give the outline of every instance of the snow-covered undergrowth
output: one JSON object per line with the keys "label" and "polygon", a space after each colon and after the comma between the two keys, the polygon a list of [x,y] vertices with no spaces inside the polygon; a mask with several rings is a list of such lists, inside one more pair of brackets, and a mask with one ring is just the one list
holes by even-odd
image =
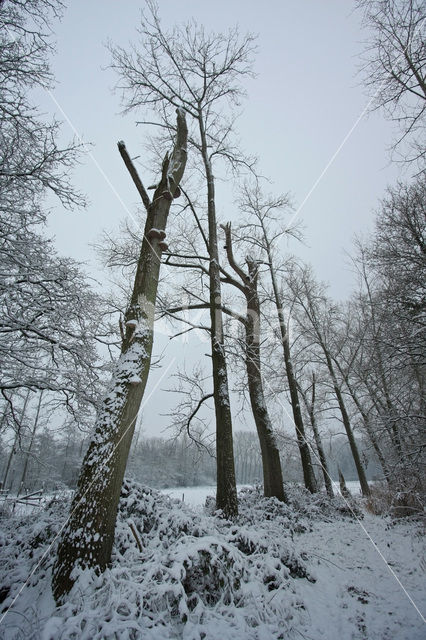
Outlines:
{"label": "snow-covered undergrowth", "polygon": [[[44,640],[76,639],[98,640],[110,638],[160,640],[183,638],[187,640],[231,639],[275,640],[301,637],[316,638],[308,634],[312,623],[309,598],[315,593],[317,575],[321,578],[315,546],[302,542],[325,527],[358,526],[354,513],[361,515],[355,503],[350,510],[341,497],[330,500],[323,495],[312,496],[300,488],[287,488],[289,504],[282,504],[274,499],[264,499],[258,489],[245,489],[240,494],[240,517],[234,522],[224,520],[208,505],[205,512],[195,511],[185,504],[146,487],[127,481],[124,486],[120,503],[115,543],[111,567],[101,575],[89,570],[79,571],[75,585],[66,603],[56,609],[51,595],[50,582],[57,535],[68,513],[69,504],[63,500],[50,502],[46,508],[28,516],[10,517],[1,520],[0,557],[0,617],[7,612],[0,624],[0,638]],[[342,634],[341,638],[366,637]]]}

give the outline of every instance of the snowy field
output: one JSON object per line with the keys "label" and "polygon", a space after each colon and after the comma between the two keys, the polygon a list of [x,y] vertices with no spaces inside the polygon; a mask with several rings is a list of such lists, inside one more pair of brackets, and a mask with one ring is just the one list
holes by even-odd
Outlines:
{"label": "snowy field", "polygon": [[[180,487],[163,489],[162,493],[171,497],[171,498],[180,500],[192,506],[204,506],[207,497],[214,497],[216,493],[216,486],[201,486],[199,487]],[[360,484],[356,481],[346,482],[346,486],[353,496],[359,496],[360,492]],[[333,482],[333,488],[336,493],[340,493],[339,482]],[[238,491],[245,487],[250,485],[238,485]]]}
{"label": "snowy field", "polygon": [[[19,513],[0,518],[0,638],[7,640],[288,640],[425,640],[426,568],[423,524],[418,521],[393,521],[388,517],[374,516],[365,511],[361,500],[348,505],[341,497],[312,496],[299,487],[289,488],[289,505],[263,498],[259,492],[250,488],[240,492],[240,516],[234,524],[202,509],[206,496],[215,494],[215,487],[179,488],[158,492],[128,482],[121,500],[112,566],[101,577],[82,570],[66,604],[56,609],[49,586],[57,536],[69,510],[66,498],[27,513]],[[128,523],[137,529],[143,549],[140,553]],[[347,485],[355,496],[356,483]]]}

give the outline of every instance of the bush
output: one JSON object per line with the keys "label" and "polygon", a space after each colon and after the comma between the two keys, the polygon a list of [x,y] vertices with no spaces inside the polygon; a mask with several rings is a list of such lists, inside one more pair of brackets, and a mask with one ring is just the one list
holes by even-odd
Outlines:
{"label": "bush", "polygon": [[371,494],[366,502],[366,508],[372,513],[378,515],[389,515],[395,518],[402,518],[406,517],[419,518],[423,516],[425,500],[425,492],[420,486],[412,487],[401,485],[391,485],[384,481],[371,484]]}

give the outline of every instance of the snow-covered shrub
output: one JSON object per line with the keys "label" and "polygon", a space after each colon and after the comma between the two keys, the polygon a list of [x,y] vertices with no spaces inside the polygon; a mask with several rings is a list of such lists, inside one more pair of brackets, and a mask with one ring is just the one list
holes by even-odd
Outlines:
{"label": "snow-covered shrub", "polygon": [[222,518],[210,504],[209,512],[194,511],[189,506],[142,485],[125,480],[119,505],[115,541],[110,568],[100,574],[93,570],[75,569],[76,582],[65,604],[56,609],[50,590],[51,571],[55,555],[56,539],[67,516],[69,505],[68,498],[54,500],[30,516],[9,518],[3,522],[0,537],[0,583],[3,587],[0,614],[13,605],[3,624],[5,638],[43,640],[102,640],[110,638],[164,640],[180,637],[190,640],[205,638],[235,639],[235,633],[249,640],[287,638],[292,628],[303,623],[306,614],[304,604],[297,595],[301,581],[315,582],[308,567],[309,556],[297,550],[296,537],[311,529],[316,521],[322,522],[353,515],[345,510],[341,497],[313,496],[299,487],[287,486],[288,505],[262,495],[260,489],[247,489],[240,493],[240,515],[232,522]]}
{"label": "snow-covered shrub", "polygon": [[409,487],[407,481],[402,485],[396,485],[390,486],[387,482],[384,481],[371,484],[371,494],[366,502],[366,508],[372,513],[379,515],[389,515],[396,518],[407,517],[422,517],[424,513],[425,499],[425,490],[421,486]]}
{"label": "snow-covered shrub", "polygon": [[294,483],[287,483],[285,487],[287,502],[283,503],[273,498],[263,498],[261,488],[248,488],[241,491],[240,496],[240,513],[243,517],[247,518],[253,523],[261,517],[270,520],[280,519],[289,533],[300,533],[310,529],[313,521],[330,521],[339,516],[354,518],[363,518],[362,512],[354,497],[349,500],[337,495],[333,498],[329,498],[326,494],[321,492],[313,494],[303,487]]}
{"label": "snow-covered shrub", "polygon": [[[115,543],[110,567],[104,573],[80,569],[75,571],[76,582],[65,604],[56,609],[50,590],[51,571],[55,553],[55,540],[66,517],[69,506],[67,501],[55,501],[26,518],[9,518],[0,537],[0,579],[5,588],[0,612],[12,607],[5,617],[4,638],[29,638],[47,640],[98,640],[112,638],[165,640],[180,637],[190,640],[219,637],[223,640],[234,638],[236,629],[241,637],[254,640],[263,637],[284,638],[295,624],[299,624],[305,614],[303,604],[296,595],[294,579],[311,579],[304,559],[296,553],[286,523],[292,522],[292,532],[297,531],[296,518],[288,506],[270,500],[265,502],[260,493],[247,494],[242,499],[242,514],[237,522],[231,522],[214,514],[195,512],[184,503],[171,499],[154,490],[126,480],[119,506]],[[22,594],[14,601],[25,582]]]}

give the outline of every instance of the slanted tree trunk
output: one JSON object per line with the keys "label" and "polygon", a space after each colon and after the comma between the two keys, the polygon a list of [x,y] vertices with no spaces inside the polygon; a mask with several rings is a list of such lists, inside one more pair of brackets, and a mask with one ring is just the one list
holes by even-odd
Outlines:
{"label": "slanted tree trunk", "polygon": [[367,413],[364,409],[355,391],[349,381],[348,376],[345,376],[345,380],[347,388],[363,420],[365,429],[369,437],[381,466],[386,480],[389,484],[390,480],[390,472],[383,454],[381,450],[375,433],[370,423],[369,417]]}
{"label": "slanted tree trunk", "polygon": [[294,372],[291,354],[287,324],[285,318],[283,306],[279,292],[272,261],[272,254],[268,243],[268,261],[273,289],[274,300],[277,312],[279,322],[281,342],[283,349],[284,360],[289,390],[294,423],[296,431],[297,441],[301,459],[305,486],[311,493],[315,493],[318,489],[305,432],[298,394],[297,383]]}
{"label": "slanted tree trunk", "polygon": [[162,175],[151,202],[128,155],[123,142],[118,143],[119,150],[146,207],[147,216],[142,244],[130,304],[126,312],[121,352],[109,390],[98,413],[95,432],[84,459],[72,505],[69,518],[62,534],[54,567],[52,586],[55,600],[59,603],[73,585],[72,571],[77,565],[104,570],[109,562],[113,543],[118,503],[135,424],[149,373],[153,339],[154,314],[162,251],[166,249],[165,232],[171,201],[176,193],[186,164],[187,128],[183,111],[177,110],[177,141],[170,159],[167,153],[163,162]]}
{"label": "slanted tree trunk", "polygon": [[35,436],[37,429],[43,395],[43,389],[39,396],[39,401],[37,407],[36,414],[31,434],[30,442],[26,454],[24,466],[21,479],[18,490],[17,495],[19,496],[23,489],[26,477],[28,466],[29,460],[31,453],[34,441]]}
{"label": "slanted tree trunk", "polygon": [[[325,363],[327,367],[341,414],[342,419],[349,442],[352,454],[357,471],[363,495],[368,496],[370,492],[365,473],[360,457],[341,390],[333,363],[331,352],[328,346],[326,337],[328,328],[329,318],[329,314],[327,317],[327,325],[324,325],[325,319],[321,320],[321,316],[318,306],[318,295],[321,289],[315,288],[315,283],[309,271],[303,272],[303,279],[297,284],[296,295],[309,320],[315,341],[324,355]],[[302,289],[298,291],[300,284],[302,284]]]}
{"label": "slanted tree trunk", "polygon": [[240,288],[246,297],[247,305],[246,317],[244,321],[246,340],[246,366],[249,391],[251,405],[260,444],[263,470],[264,493],[265,497],[274,497],[285,502],[281,464],[279,450],[275,440],[273,428],[265,400],[262,380],[260,350],[260,304],[257,290],[258,266],[256,262],[247,258],[248,274],[236,263],[233,253],[230,223],[222,227],[226,235],[226,247],[228,260],[230,265],[241,280]]}
{"label": "slanted tree trunk", "polygon": [[370,490],[355,439],[353,433],[346,407],[341,390],[339,386],[331,358],[327,349],[323,342],[321,346],[323,350],[335,393],[345,429],[349,442],[351,451],[357,471],[358,476],[363,496],[370,496]]}
{"label": "slanted tree trunk", "polygon": [[317,424],[315,407],[316,397],[316,382],[315,373],[312,373],[311,399],[309,403],[305,393],[300,388],[300,394],[305,404],[310,420],[311,425],[320,462],[327,494],[331,499],[334,495],[331,478],[328,467],[327,461],[321,439],[319,433]]}

